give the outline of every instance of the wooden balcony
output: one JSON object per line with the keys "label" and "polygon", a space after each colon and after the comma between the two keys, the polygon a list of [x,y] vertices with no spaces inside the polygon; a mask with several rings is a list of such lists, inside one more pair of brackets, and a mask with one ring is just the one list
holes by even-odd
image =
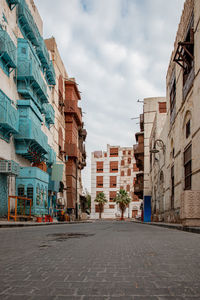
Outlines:
{"label": "wooden balcony", "polygon": [[78,158],[79,154],[78,148],[76,144],[71,144],[73,143],[69,144],[71,143],[66,143],[65,146],[65,151],[67,156],[69,157],[73,157]]}
{"label": "wooden balcony", "polygon": [[81,126],[82,121],[82,117],[81,110],[77,105],[76,101],[70,100],[66,100],[64,101],[65,107],[65,113],[68,114],[73,114],[76,119],[76,120],[79,126],[80,124]]}

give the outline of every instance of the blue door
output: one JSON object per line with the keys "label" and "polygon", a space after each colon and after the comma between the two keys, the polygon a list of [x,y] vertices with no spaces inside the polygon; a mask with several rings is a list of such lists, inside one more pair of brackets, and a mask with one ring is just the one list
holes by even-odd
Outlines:
{"label": "blue door", "polygon": [[151,196],[144,196],[144,222],[151,222]]}
{"label": "blue door", "polygon": [[8,188],[7,175],[3,174],[0,174],[0,217],[2,217],[6,215],[7,215],[8,209]]}

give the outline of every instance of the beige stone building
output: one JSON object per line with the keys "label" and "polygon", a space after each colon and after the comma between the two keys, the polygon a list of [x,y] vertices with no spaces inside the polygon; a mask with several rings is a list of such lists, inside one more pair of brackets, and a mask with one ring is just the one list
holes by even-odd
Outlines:
{"label": "beige stone building", "polygon": [[[157,137],[164,142],[165,147],[165,151],[160,150],[158,154],[154,154],[154,160],[157,159],[158,163],[154,161],[152,165],[151,179],[153,194],[153,211],[157,218],[170,222],[181,222],[186,225],[200,225],[200,157],[199,153],[200,141],[200,125],[199,121],[200,109],[200,104],[199,100],[200,92],[199,88],[200,84],[200,54],[199,50],[200,34],[200,0],[186,0],[177,33],[174,45],[174,49],[171,56],[167,73],[166,85],[167,95],[167,116],[166,123],[161,134],[157,134],[155,129],[152,131],[151,138],[152,145]],[[163,168],[161,173],[160,168]]]}

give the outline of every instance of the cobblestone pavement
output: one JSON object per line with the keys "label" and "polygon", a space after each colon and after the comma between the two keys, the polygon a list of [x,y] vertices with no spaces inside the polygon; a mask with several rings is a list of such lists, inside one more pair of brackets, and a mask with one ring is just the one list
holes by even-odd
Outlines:
{"label": "cobblestone pavement", "polygon": [[81,300],[100,299],[123,299],[127,300],[132,299],[145,300],[158,299],[162,300],[169,299],[200,299],[200,235],[196,234],[128,222],[112,221],[97,222],[92,223],[65,225],[0,229],[0,299],[17,299],[21,300],[26,299],[57,299]]}

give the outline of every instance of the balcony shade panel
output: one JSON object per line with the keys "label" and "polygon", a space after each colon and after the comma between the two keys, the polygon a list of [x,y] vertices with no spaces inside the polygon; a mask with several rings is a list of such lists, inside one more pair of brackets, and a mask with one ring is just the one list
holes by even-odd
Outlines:
{"label": "balcony shade panel", "polygon": [[17,64],[17,49],[14,43],[10,37],[7,31],[3,29],[1,25],[0,26],[0,57],[3,61],[6,66],[7,67],[12,69],[16,68]]}
{"label": "balcony shade panel", "polygon": [[18,133],[19,129],[19,117],[18,112],[12,105],[12,100],[8,98],[2,90],[0,90],[0,134],[3,139],[4,139],[8,142],[10,140],[10,136],[13,134]]}
{"label": "balcony shade panel", "polygon": [[23,39],[18,39],[17,64],[17,70],[18,92],[27,97],[31,97],[32,98],[34,94],[36,99],[39,98],[39,100],[43,103],[48,103],[47,87],[43,78],[41,74],[41,68],[39,60],[36,55],[35,51],[28,41],[27,41]]}

